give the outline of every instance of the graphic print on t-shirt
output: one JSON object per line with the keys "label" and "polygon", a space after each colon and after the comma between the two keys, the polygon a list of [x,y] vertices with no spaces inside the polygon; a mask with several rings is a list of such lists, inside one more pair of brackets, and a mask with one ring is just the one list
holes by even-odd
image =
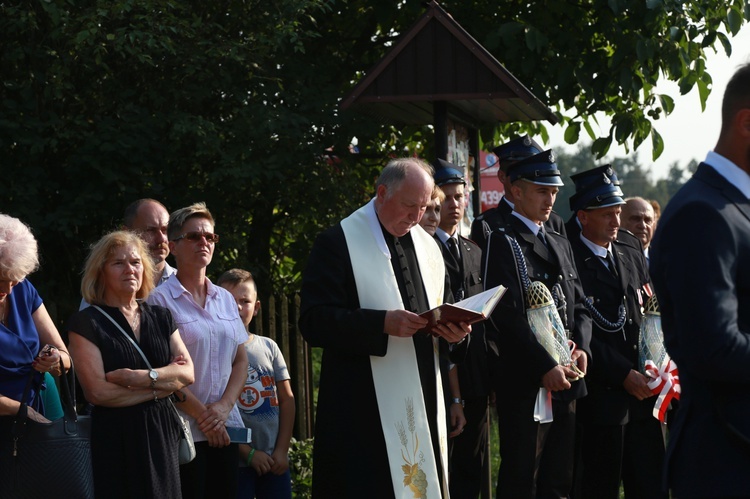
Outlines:
{"label": "graphic print on t-shirt", "polygon": [[239,406],[241,411],[258,416],[275,413],[274,409],[278,407],[278,400],[276,392],[275,379],[272,373],[261,367],[257,366],[248,366],[248,377],[243,390],[239,398]]}

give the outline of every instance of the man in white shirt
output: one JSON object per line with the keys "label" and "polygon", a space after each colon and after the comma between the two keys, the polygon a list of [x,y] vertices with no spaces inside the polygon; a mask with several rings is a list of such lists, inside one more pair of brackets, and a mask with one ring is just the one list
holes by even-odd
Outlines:
{"label": "man in white shirt", "polygon": [[670,433],[666,463],[666,477],[674,497],[750,497],[750,481],[745,472],[750,466],[750,282],[750,63],[738,69],[727,85],[722,106],[722,128],[717,144],[691,178],[672,198],[660,218],[651,248],[650,273],[659,302],[666,350],[678,366],[681,390],[680,406]]}

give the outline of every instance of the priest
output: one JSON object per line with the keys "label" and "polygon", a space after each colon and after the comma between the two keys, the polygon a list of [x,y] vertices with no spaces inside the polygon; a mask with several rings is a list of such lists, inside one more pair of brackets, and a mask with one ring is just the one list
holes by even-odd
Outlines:
{"label": "priest", "polygon": [[451,356],[455,362],[465,351],[471,327],[463,323],[438,326],[429,333],[422,331],[428,322],[417,315],[451,299],[440,248],[418,224],[433,191],[432,166],[414,157],[392,160],[383,170],[376,184],[376,197],[335,226],[317,236],[302,281],[300,331],[311,346],[323,348],[313,455],[313,497],[405,498],[424,497],[447,497],[447,427],[439,356]]}

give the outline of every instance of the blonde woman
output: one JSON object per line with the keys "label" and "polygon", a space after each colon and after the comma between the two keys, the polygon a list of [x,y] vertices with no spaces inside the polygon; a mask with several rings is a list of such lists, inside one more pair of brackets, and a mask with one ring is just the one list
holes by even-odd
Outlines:
{"label": "blonde woman", "polygon": [[[93,404],[91,441],[95,491],[97,498],[181,498],[178,456],[179,424],[170,395],[193,382],[193,364],[169,310],[142,302],[153,288],[153,264],[146,245],[138,235],[123,230],[105,235],[92,249],[86,262],[81,289],[83,298],[92,305],[73,315],[68,322],[71,354],[75,360],[78,377],[87,400]],[[147,358],[150,369],[139,353],[139,347]]]}

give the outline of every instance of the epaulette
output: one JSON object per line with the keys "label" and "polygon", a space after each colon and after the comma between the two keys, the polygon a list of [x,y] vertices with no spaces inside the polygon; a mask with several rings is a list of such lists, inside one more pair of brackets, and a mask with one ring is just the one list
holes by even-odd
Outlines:
{"label": "epaulette", "polygon": [[621,227],[620,227],[618,231],[618,235],[616,241],[620,243],[631,247],[639,251],[643,251],[641,240],[630,231]]}

